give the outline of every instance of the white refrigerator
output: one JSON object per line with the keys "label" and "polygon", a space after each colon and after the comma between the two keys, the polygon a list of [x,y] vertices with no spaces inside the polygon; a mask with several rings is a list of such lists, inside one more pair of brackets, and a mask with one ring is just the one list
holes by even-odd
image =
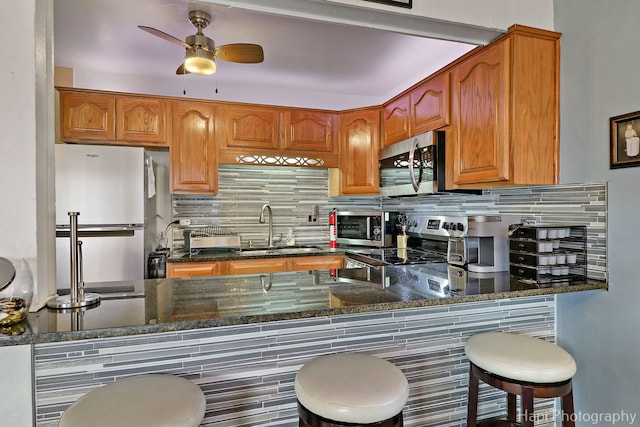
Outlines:
{"label": "white refrigerator", "polygon": [[145,188],[146,182],[145,155],[144,148],[70,144],[55,144],[56,227],[56,277],[58,289],[68,289],[70,281],[70,239],[68,235],[70,224],[69,212],[78,212],[78,232],[82,253],[82,272],[84,283],[135,280],[144,279],[145,267],[144,229],[145,225]]}

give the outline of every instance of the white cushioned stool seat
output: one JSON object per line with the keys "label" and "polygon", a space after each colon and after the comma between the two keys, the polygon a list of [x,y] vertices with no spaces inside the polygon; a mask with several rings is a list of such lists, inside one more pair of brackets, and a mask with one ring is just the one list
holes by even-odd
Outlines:
{"label": "white cushioned stool seat", "polygon": [[59,427],[88,427],[111,426],[126,427],[159,426],[174,427],[195,427],[200,424],[205,414],[206,402],[204,395],[200,388],[189,380],[172,375],[158,374],[148,374],[126,378],[100,387],[86,394],[70,406],[63,414],[59,423]]}
{"label": "white cushioned stool seat", "polygon": [[299,403],[311,412],[325,418],[344,423],[357,423],[368,424],[386,420],[401,413],[409,395],[408,382],[401,370],[391,363],[377,357],[355,353],[345,353],[319,357],[307,363],[298,371],[295,381],[295,390]]}
{"label": "white cushioned stool seat", "polygon": [[486,332],[470,336],[465,345],[465,352],[470,362],[487,371],[499,376],[515,380],[537,383],[552,383],[564,381],[573,377],[576,372],[576,364],[572,356],[562,348],[554,344],[537,338],[521,335],[499,332]]}

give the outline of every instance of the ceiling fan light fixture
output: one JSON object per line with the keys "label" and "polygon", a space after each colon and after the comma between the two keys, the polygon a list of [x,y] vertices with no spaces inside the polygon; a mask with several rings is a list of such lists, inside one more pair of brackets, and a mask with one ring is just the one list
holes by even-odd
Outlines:
{"label": "ceiling fan light fixture", "polygon": [[185,57],[185,61],[184,65],[186,70],[193,74],[206,75],[210,75],[216,73],[216,66],[214,58],[214,53],[206,49],[195,47],[190,49],[187,49]]}

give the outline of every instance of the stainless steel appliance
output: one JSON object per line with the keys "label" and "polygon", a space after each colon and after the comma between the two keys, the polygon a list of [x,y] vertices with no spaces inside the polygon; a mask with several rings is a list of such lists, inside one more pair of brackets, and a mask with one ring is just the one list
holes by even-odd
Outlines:
{"label": "stainless steel appliance", "polygon": [[444,152],[444,131],[430,131],[393,144],[380,150],[379,171],[379,177],[380,193],[385,196],[394,196],[424,194],[444,192]]}
{"label": "stainless steel appliance", "polygon": [[57,230],[56,249],[57,282],[58,288],[69,288],[70,282],[69,223],[68,212],[78,212],[78,236],[82,241],[84,282],[101,282],[144,279],[145,269],[145,250],[144,245],[146,172],[145,167],[145,153],[143,148],[68,144],[55,144],[56,226]]}
{"label": "stainless steel appliance", "polygon": [[396,227],[397,212],[375,211],[338,211],[336,218],[336,231],[337,235],[336,240],[338,244],[356,245],[374,247],[386,247],[395,245],[397,232]]}
{"label": "stainless steel appliance", "polygon": [[185,245],[185,249],[188,253],[192,253],[201,250],[219,249],[226,248],[236,249],[241,247],[241,236],[238,234],[224,227],[211,225],[207,226],[188,229],[183,231]]}
{"label": "stainless steel appliance", "polygon": [[[388,291],[410,295],[420,294],[429,297],[440,297],[462,295],[471,295],[508,289],[509,283],[509,273],[504,269],[495,269],[503,261],[495,261],[502,256],[503,248],[502,241],[508,243],[507,235],[502,235],[502,227],[508,228],[509,224],[519,222],[521,218],[510,216],[459,216],[408,214],[406,224],[406,232],[410,236],[408,248],[402,250],[396,247],[376,248],[351,248],[346,251],[346,270],[338,270],[340,280],[372,283],[384,288]],[[455,262],[457,253],[460,247],[464,248],[462,256],[465,262]],[[492,262],[492,265],[481,265],[477,261]],[[470,264],[468,260],[473,260],[476,264]]]}
{"label": "stainless steel appliance", "polygon": [[509,225],[521,223],[521,217],[512,215],[462,215],[458,216],[409,214],[406,221],[406,232],[410,237],[408,249],[399,249],[394,247],[370,249],[358,248],[349,249],[346,255],[362,261],[373,260],[381,265],[420,264],[444,262],[462,267],[475,272],[490,272],[505,271],[509,270],[508,257],[508,245]]}
{"label": "stainless steel appliance", "polygon": [[162,251],[155,251],[150,253],[148,258],[147,265],[147,277],[151,279],[154,278],[166,278],[166,269],[167,253]]}
{"label": "stainless steel appliance", "polygon": [[420,237],[447,241],[447,261],[451,264],[466,267],[468,271],[479,272],[494,272],[505,271],[509,270],[508,255],[508,247],[509,225],[520,223],[520,217],[513,215],[466,215],[462,216],[432,216],[424,217],[420,216],[410,217],[406,232]]}

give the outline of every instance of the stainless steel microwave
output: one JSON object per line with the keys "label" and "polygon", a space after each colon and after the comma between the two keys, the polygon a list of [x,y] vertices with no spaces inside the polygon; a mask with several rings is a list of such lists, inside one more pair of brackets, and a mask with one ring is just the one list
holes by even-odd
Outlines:
{"label": "stainless steel microwave", "polygon": [[377,211],[338,211],[336,218],[336,240],[338,244],[380,247],[392,246],[396,244],[396,239],[397,231],[396,226],[397,212]]}
{"label": "stainless steel microwave", "polygon": [[436,193],[444,191],[445,178],[444,169],[444,155],[445,133],[441,131],[430,131],[390,145],[380,150],[379,173],[380,194],[384,196],[397,196]]}

